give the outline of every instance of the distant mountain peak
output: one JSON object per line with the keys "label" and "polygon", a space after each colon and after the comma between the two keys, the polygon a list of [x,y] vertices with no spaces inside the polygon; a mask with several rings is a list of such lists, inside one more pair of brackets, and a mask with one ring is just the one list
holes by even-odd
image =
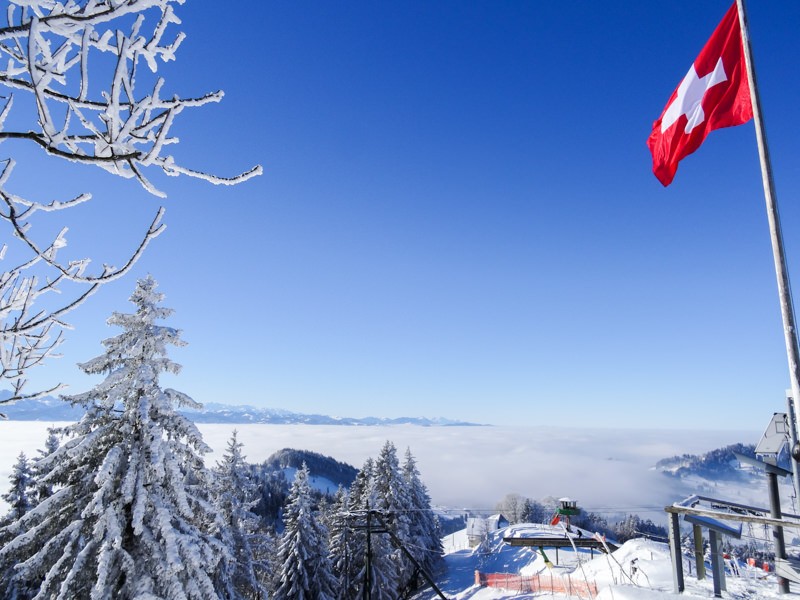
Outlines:
{"label": "distant mountain peak", "polygon": [[[202,410],[183,409],[179,411],[197,423],[264,424],[295,424],[363,426],[368,425],[401,425],[405,424],[421,426],[477,426],[480,424],[443,418],[411,417],[386,418],[374,417],[356,418],[296,413],[283,409],[254,407],[250,405],[230,405],[219,403],[207,403]],[[19,401],[10,405],[3,405],[3,411],[10,420],[23,421],[75,421],[81,418],[84,411],[80,406],[75,406],[54,397],[47,396],[39,399]]]}

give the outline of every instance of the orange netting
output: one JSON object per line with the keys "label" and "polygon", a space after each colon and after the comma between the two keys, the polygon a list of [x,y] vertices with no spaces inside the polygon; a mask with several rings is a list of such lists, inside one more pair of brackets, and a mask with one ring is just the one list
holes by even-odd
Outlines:
{"label": "orange netting", "polygon": [[597,584],[574,580],[568,575],[561,577],[553,576],[552,574],[525,576],[507,573],[482,573],[475,570],[475,583],[482,586],[500,588],[523,593],[551,592],[568,594],[591,599],[597,594]]}

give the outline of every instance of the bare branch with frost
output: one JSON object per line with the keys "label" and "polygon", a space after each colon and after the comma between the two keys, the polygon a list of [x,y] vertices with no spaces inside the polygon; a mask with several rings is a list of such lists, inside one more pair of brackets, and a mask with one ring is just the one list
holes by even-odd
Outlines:
{"label": "bare branch with frost", "polygon": [[[164,94],[165,79],[157,74],[160,64],[173,60],[185,34],[172,31],[180,22],[172,7],[184,0],[8,0],[5,25],[0,27],[0,89],[0,140],[30,141],[52,156],[75,162],[92,164],[121,177],[137,180],[149,193],[164,197],[146,171],[199,178],[214,184],[233,185],[262,173],[259,165],[232,177],[219,176],[179,164],[165,149],[179,142],[169,131],[183,110],[221,101],[222,91],[187,98]],[[53,392],[59,388],[25,394],[26,371],[54,356],[64,336],[65,314],[83,303],[104,284],[127,274],[149,243],[163,231],[163,208],[159,210],[139,243],[121,267],[106,265],[92,271],[89,258],[61,261],[68,231],[64,226],[52,239],[36,240],[32,221],[42,213],[53,214],[90,200],[91,194],[83,193],[71,199],[40,202],[13,193],[8,185],[15,161],[7,157],[0,173],[0,221],[8,224],[8,233],[0,242],[0,356],[0,378],[13,388],[11,401]],[[8,258],[8,247],[13,247],[13,259]],[[57,293],[66,297],[54,302]]]}

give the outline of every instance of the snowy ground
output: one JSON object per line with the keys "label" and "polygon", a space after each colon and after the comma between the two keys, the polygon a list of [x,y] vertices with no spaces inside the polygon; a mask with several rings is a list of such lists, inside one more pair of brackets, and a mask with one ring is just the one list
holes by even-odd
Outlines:
{"label": "snowy ground", "polygon": [[[686,591],[680,597],[673,594],[672,573],[668,545],[641,539],[628,541],[609,556],[595,551],[593,558],[588,549],[577,552],[560,548],[558,564],[550,568],[535,549],[513,547],[501,541],[504,536],[534,537],[544,535],[563,535],[563,529],[540,525],[517,525],[495,532],[490,540],[490,554],[468,548],[465,529],[444,538],[447,569],[436,582],[450,600],[498,600],[516,598],[571,598],[567,595],[549,592],[534,594],[474,585],[474,572],[509,572],[530,575],[537,573],[555,577],[571,576],[575,580],[597,583],[598,593],[594,600],[657,600],[670,598],[688,600],[713,598],[713,585],[711,579],[699,581],[686,574]],[[800,597],[800,585],[792,585],[793,593],[784,596],[778,593],[775,576],[739,563],[739,577],[726,573],[727,591],[723,592],[723,598],[741,600]],[[428,590],[417,595],[416,600],[432,600],[439,596]],[[554,560],[555,550],[544,548],[550,560]],[[688,574],[689,562],[686,558],[684,571]],[[636,565],[636,570],[631,569],[632,563]]]}

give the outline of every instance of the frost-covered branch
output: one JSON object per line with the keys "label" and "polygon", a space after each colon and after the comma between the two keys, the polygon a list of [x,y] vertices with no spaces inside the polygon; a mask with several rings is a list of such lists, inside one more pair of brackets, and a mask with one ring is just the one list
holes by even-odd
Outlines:
{"label": "frost-covered branch", "polygon": [[[140,257],[151,240],[158,236],[165,228],[161,221],[165,210],[159,209],[139,244],[120,268],[105,264],[98,273],[88,274],[89,259],[61,262],[57,253],[67,245],[67,228],[63,228],[46,246],[40,246],[33,238],[29,219],[39,211],[54,212],[75,206],[89,199],[90,195],[84,194],[67,201],[41,204],[4,193],[4,185],[13,167],[13,161],[9,161],[0,177],[0,220],[7,223],[15,239],[31,258],[0,273],[0,378],[10,383],[14,399],[32,397],[57,391],[58,386],[25,396],[22,391],[26,383],[25,372],[52,356],[63,338],[63,315],[80,305],[102,285],[126,274]],[[44,297],[62,292],[60,285],[65,282],[78,285],[78,291],[68,300],[59,302],[48,310],[33,310]]]}
{"label": "frost-covered branch", "polygon": [[[97,166],[113,174],[138,181],[149,193],[164,197],[147,172],[187,176],[222,185],[238,184],[262,173],[260,165],[234,176],[220,176],[179,164],[166,150],[179,142],[169,131],[184,109],[196,108],[223,99],[221,90],[189,98],[166,92],[164,78],[158,74],[159,65],[175,59],[175,53],[186,36],[173,28],[181,24],[172,7],[184,0],[11,0],[6,5],[5,22],[0,31],[0,140],[30,141],[54,157]],[[87,201],[92,195],[86,192],[71,199],[42,202],[14,194],[8,184],[15,162],[9,157],[0,173],[0,221],[7,223],[8,232],[0,241],[0,378],[12,387],[13,400],[55,391],[23,393],[26,372],[54,355],[63,337],[63,316],[95,293],[102,285],[127,273],[153,239],[163,231],[161,208],[121,267],[106,265],[91,270],[89,257],[76,260],[61,260],[67,243],[67,227],[50,237],[37,237],[31,225],[43,213],[55,213]]]}
{"label": "frost-covered branch", "polygon": [[[121,176],[138,179],[147,190],[157,195],[162,195],[143,175],[143,168],[154,167],[171,175],[182,174],[199,177],[216,184],[238,183],[261,173],[261,167],[255,167],[235,176],[218,177],[178,164],[172,156],[163,154],[165,147],[178,141],[169,135],[174,119],[182,110],[220,101],[223,92],[210,93],[196,98],[162,97],[164,79],[155,75],[148,78],[141,71],[145,67],[154,75],[160,63],[175,60],[175,52],[184,38],[183,33],[170,34],[170,26],[180,24],[171,7],[181,0],[130,0],[123,2],[108,0],[17,0],[7,8],[7,25],[0,28],[0,58],[6,67],[0,70],[0,85],[33,96],[38,121],[27,128],[0,128],[0,140],[9,138],[29,140],[55,156],[81,162],[90,162]],[[88,69],[94,55],[112,55],[116,60],[109,82]],[[136,92],[137,83],[147,82],[151,87],[141,94]],[[147,17],[156,13],[159,17],[149,26]],[[127,26],[126,31],[116,25],[121,21]]]}

